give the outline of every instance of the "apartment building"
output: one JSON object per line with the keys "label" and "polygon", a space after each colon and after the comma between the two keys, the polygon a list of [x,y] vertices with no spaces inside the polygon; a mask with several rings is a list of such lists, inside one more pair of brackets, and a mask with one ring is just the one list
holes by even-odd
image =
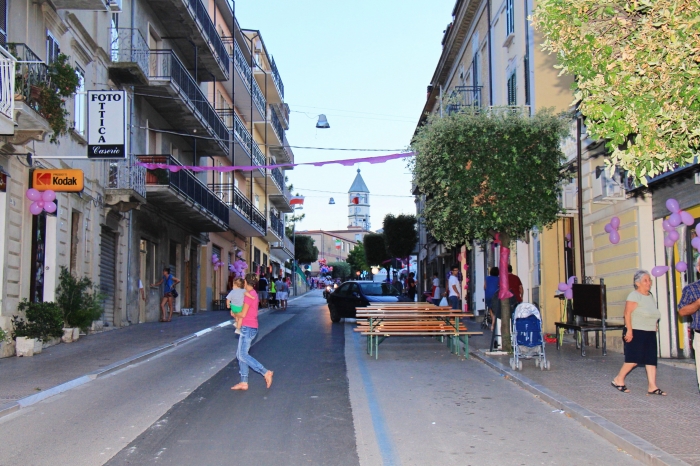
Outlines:
{"label": "apartment building", "polygon": [[[269,164],[295,161],[285,135],[289,122],[289,111],[284,101],[284,88],[279,72],[258,31],[240,29],[232,2],[191,0],[61,0],[49,1],[7,0],[0,24],[0,212],[6,220],[0,228],[0,327],[7,329],[21,299],[52,301],[59,269],[67,266],[75,275],[91,277],[105,295],[103,325],[110,327],[157,320],[160,290],[148,286],[159,280],[164,266],[183,281],[175,307],[204,311],[214,307],[229,283],[228,265],[240,251],[255,271],[281,271],[295,252],[284,231],[284,214],[291,211],[284,170],[263,168]],[[88,92],[92,90],[124,90],[126,159],[88,159]],[[47,84],[47,69],[60,54],[66,54],[79,77],[78,90],[64,101],[71,130],[51,144],[52,128],[36,89]],[[31,183],[31,173],[38,168],[77,169],[84,171],[85,187],[80,193],[57,193],[57,212],[32,215],[25,194]],[[202,170],[147,169],[136,162],[209,167]],[[247,170],[213,171],[212,167],[249,166]],[[146,288],[148,302],[139,299],[140,283]],[[215,254],[225,266],[216,268],[211,257]]]}

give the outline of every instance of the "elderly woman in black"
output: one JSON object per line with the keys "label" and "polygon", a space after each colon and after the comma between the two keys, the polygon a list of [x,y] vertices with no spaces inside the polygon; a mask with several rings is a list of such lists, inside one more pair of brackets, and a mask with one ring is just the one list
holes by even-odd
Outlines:
{"label": "elderly woman in black", "polygon": [[644,270],[638,270],[634,276],[634,290],[627,297],[624,313],[625,326],[623,333],[625,361],[618,374],[611,383],[619,391],[628,394],[630,390],[625,386],[625,377],[638,365],[645,365],[648,381],[648,395],[667,395],[656,384],[657,348],[657,341],[656,336],[660,314],[653,296],[650,291],[652,283],[650,274]]}

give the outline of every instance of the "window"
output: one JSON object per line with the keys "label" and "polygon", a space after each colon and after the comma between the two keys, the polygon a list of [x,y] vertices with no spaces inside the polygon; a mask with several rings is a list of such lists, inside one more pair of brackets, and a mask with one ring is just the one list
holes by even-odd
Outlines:
{"label": "window", "polygon": [[516,83],[516,76],[515,71],[512,71],[508,79],[507,84],[507,92],[508,106],[513,106],[517,105],[516,90],[517,90]]}
{"label": "window", "polygon": [[8,0],[0,0],[0,45],[5,46],[7,38],[7,16]]}
{"label": "window", "polygon": [[47,60],[47,64],[53,63],[57,58],[60,53],[60,48],[57,41],[49,31],[47,31],[47,55],[46,53]]}
{"label": "window", "polygon": [[254,247],[254,250],[253,259],[256,264],[260,264],[261,252],[257,247]]}
{"label": "window", "polygon": [[254,204],[257,209],[259,209],[260,200],[258,194],[254,195]]}
{"label": "window", "polygon": [[473,59],[471,68],[472,82],[473,86],[478,86],[478,54],[475,54]]}
{"label": "window", "polygon": [[362,240],[361,234],[355,234],[355,241],[359,242],[360,241]]}
{"label": "window", "polygon": [[268,258],[267,254],[263,253],[262,265],[265,269],[267,266],[268,262]]}
{"label": "window", "polygon": [[86,134],[86,102],[85,79],[84,71],[76,64],[76,73],[78,76],[78,86],[74,98],[74,130],[81,134]]}
{"label": "window", "polygon": [[514,33],[514,26],[515,22],[514,15],[515,17],[514,6],[514,0],[506,0],[506,37]]}

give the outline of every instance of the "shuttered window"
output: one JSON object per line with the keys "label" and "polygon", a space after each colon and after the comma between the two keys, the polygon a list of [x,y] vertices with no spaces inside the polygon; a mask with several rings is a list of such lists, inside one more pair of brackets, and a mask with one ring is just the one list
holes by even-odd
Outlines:
{"label": "shuttered window", "polygon": [[508,79],[507,84],[507,90],[508,106],[513,106],[517,105],[517,95],[516,90],[517,92],[516,81],[516,75],[514,71],[513,71]]}

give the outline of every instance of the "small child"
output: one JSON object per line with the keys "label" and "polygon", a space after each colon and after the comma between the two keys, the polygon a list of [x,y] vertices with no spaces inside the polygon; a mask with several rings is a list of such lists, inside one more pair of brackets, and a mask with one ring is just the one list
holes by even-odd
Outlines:
{"label": "small child", "polygon": [[231,316],[235,318],[236,334],[240,334],[240,326],[242,319],[239,315],[243,308],[244,300],[246,296],[252,299],[252,295],[245,291],[245,282],[243,278],[237,278],[233,280],[233,288],[226,297],[227,305],[231,310]]}

